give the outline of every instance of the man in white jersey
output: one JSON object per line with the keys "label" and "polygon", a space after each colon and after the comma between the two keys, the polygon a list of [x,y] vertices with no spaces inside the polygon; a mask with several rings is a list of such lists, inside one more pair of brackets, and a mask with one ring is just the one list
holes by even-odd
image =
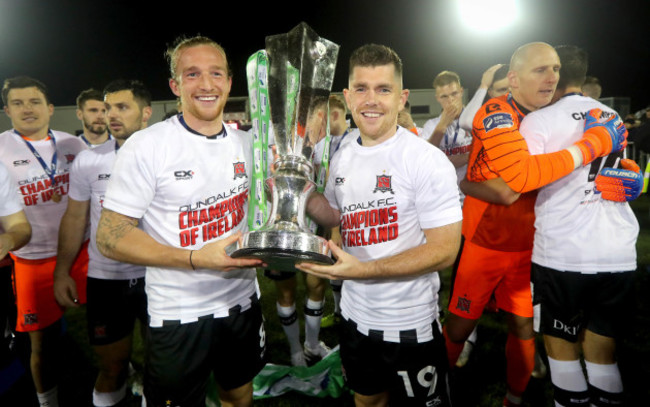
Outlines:
{"label": "man in white jersey", "polygon": [[[55,301],[53,289],[53,271],[56,259],[56,248],[59,224],[66,207],[69,187],[69,169],[76,155],[87,148],[75,135],[49,129],[49,122],[54,109],[47,96],[47,89],[41,82],[29,77],[17,77],[5,80],[2,90],[2,97],[6,114],[10,117],[13,129],[0,134],[0,160],[10,172],[15,190],[23,204],[25,213],[32,227],[32,238],[27,245],[11,252],[14,263],[14,275],[17,311],[17,332],[28,332],[31,344],[30,366],[37,394],[41,405],[57,406],[57,369],[58,341],[60,334],[60,319],[64,311]],[[85,303],[85,283],[87,267],[87,252],[84,247],[77,257],[71,273],[79,285],[79,303]]]}
{"label": "man in white jersey", "polygon": [[[472,137],[471,133],[460,127],[459,117],[463,109],[463,99],[464,91],[457,73],[449,71],[442,71],[436,77],[433,82],[437,100],[443,108],[441,115],[428,121],[424,124],[421,137],[427,140],[433,145],[439,148],[445,153],[456,169],[458,183],[464,178],[467,170],[467,165],[472,142]],[[464,197],[461,192],[461,202]]]}
{"label": "man in white jersey", "polygon": [[325,195],[315,194],[308,204],[310,216],[326,228],[340,225],[343,250],[330,241],[329,246],[338,261],[332,266],[301,264],[300,269],[321,277],[346,280],[342,289],[341,356],[348,383],[354,391],[357,405],[395,405],[449,405],[447,386],[448,362],[438,319],[438,295],[440,280],[436,271],[452,264],[459,248],[460,239],[461,211],[454,168],[442,152],[397,124],[398,113],[404,106],[410,92],[402,88],[402,64],[396,53],[387,47],[370,43],[354,51],[350,59],[349,88],[343,91],[361,136],[343,144],[333,158]]}
{"label": "man in white jersey", "polygon": [[106,108],[104,104],[103,95],[101,91],[94,89],[88,89],[81,92],[76,99],[77,108],[76,113],[77,117],[81,122],[83,126],[83,132],[79,137],[91,148],[102,144],[111,138],[108,129],[106,119]]}
{"label": "man in white jersey", "polygon": [[11,334],[13,327],[7,326],[10,319],[9,315],[12,309],[13,298],[10,294],[11,286],[11,270],[12,262],[8,255],[9,251],[18,249],[28,243],[31,236],[31,228],[16,194],[13,181],[5,166],[0,162],[0,342],[2,346],[0,350],[0,368],[1,370],[10,360],[9,342],[13,339]]}
{"label": "man in white jersey", "polygon": [[28,243],[31,237],[31,227],[26,217],[21,204],[15,192],[12,179],[4,164],[0,163],[0,224],[2,233],[0,233],[0,260],[4,259],[10,251],[18,249]]}
{"label": "man in white jersey", "polygon": [[[255,267],[263,265],[259,260],[233,259],[226,253],[246,229],[252,158],[251,136],[223,124],[223,111],[231,86],[231,75],[224,50],[211,39],[199,36],[180,40],[167,53],[171,70],[170,89],[181,98],[182,114],[135,133],[119,151],[105,197],[97,234],[97,244],[101,254],[119,261],[145,265],[150,339],[145,368],[144,389],[148,406],[204,405],[209,372],[214,372],[221,404],[225,406],[243,406],[252,404],[252,380],[264,364],[265,340]],[[112,134],[117,136],[112,124]]]}
{"label": "man in white jersey", "polygon": [[[532,269],[536,300],[541,303],[541,327],[548,355],[556,406],[622,405],[623,401],[623,387],[615,356],[615,337],[620,330],[636,264],[635,244],[639,229],[635,216],[627,203],[606,201],[595,187],[594,180],[602,167],[615,167],[622,153],[613,153],[576,170],[565,177],[540,189],[535,206],[535,231],[532,258]],[[587,53],[574,45],[556,47],[562,66],[553,105],[527,115],[520,128],[532,155],[558,151],[581,139],[587,111],[599,107],[607,117],[615,114],[614,110],[580,93],[587,71]],[[584,356],[588,381],[583,373],[580,358],[581,352]]]}
{"label": "man in white jersey", "polygon": [[76,284],[69,274],[70,267],[85,239],[86,228],[90,219],[89,264],[87,286],[87,317],[89,341],[97,355],[99,372],[93,391],[93,406],[114,406],[126,397],[126,381],[135,319],[138,318],[143,325],[147,323],[146,296],[144,290],[145,267],[117,262],[100,255],[96,243],[96,233],[104,197],[118,150],[133,132],[145,128],[151,115],[151,94],[140,81],[116,80],[105,87],[104,96],[109,116],[113,117],[120,116],[125,123],[126,132],[116,132],[116,139],[83,152],[76,158],[70,171],[70,189],[67,209],[61,221],[57,254],[57,262],[54,274],[54,290],[58,303],[65,307],[78,307]]}

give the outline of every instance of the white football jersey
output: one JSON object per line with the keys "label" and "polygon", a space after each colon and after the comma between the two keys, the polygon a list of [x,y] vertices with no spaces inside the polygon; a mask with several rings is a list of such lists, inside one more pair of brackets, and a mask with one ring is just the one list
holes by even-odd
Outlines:
{"label": "white football jersey", "polygon": [[[177,116],[135,133],[127,140],[119,151],[104,200],[104,207],[121,214],[141,220],[142,229],[161,244],[186,249],[199,249],[206,244],[225,238],[238,231],[246,232],[252,157],[251,138],[247,133],[227,127],[227,136],[212,139],[196,134],[184,126]],[[146,288],[151,326],[161,326],[163,320],[195,321],[197,317],[213,314],[218,317],[227,316],[230,307],[250,303],[250,298],[258,291],[255,269],[247,269],[225,272],[210,270],[193,270],[146,267]]]}
{"label": "white football jersey", "polygon": [[11,176],[2,162],[0,162],[0,216],[6,216],[14,214],[22,210],[23,209],[17,196],[15,190],[14,183]]}
{"label": "white football jersey", "polygon": [[[628,271],[637,269],[635,244],[640,229],[636,218],[628,204],[603,200],[600,194],[594,190],[594,178],[603,166],[616,166],[620,154],[615,153],[577,169],[570,174],[540,189],[535,208],[535,234],[532,261],[543,266],[558,270],[588,273]],[[570,146],[582,138],[586,114],[590,109],[597,108],[614,115],[613,110],[593,99],[576,94],[564,96],[553,105],[527,115],[520,126],[520,132],[525,137],[531,154],[540,154],[558,151]]]}
{"label": "white football jersey", "polygon": [[0,160],[11,174],[14,184],[15,191],[22,202],[26,216],[32,226],[32,236],[30,242],[20,249],[12,252],[15,256],[25,259],[42,259],[56,256],[57,250],[58,233],[60,221],[67,206],[67,199],[69,187],[69,170],[76,155],[88,147],[78,138],[67,133],[52,130],[50,134],[53,139],[49,138],[42,140],[29,142],[36,152],[42,159],[47,168],[51,168],[56,144],[56,170],[53,183],[34,153],[29,148],[25,140],[13,130],[8,130],[0,134]]}
{"label": "white football jersey", "polygon": [[[472,133],[464,130],[460,125],[459,119],[455,119],[447,129],[438,147],[448,156],[467,154],[470,152],[472,143]],[[441,116],[425,121],[422,133],[418,135],[427,141],[440,121]],[[463,166],[456,168],[457,181],[458,185],[466,176],[467,170],[467,163]],[[461,201],[464,197],[460,191]]]}
{"label": "white football jersey", "polygon": [[88,251],[89,256],[88,277],[103,279],[134,279],[144,277],[145,273],[145,267],[141,266],[118,262],[103,256],[97,248],[96,239],[97,228],[101,213],[102,205],[116,155],[116,141],[110,140],[91,149],[81,152],[74,161],[70,173],[70,186],[69,197],[75,201],[90,201],[90,241]]}
{"label": "white football jersey", "polygon": [[[404,128],[399,127],[396,135],[376,146],[363,147],[355,139],[344,143],[333,158],[325,195],[332,207],[340,211],[340,224],[344,250],[362,261],[381,259],[403,252],[426,242],[423,230],[439,227],[460,221],[462,217],[454,168],[442,152]],[[439,273],[434,272],[423,275],[389,279],[365,280],[345,280],[341,303],[342,315],[357,322],[360,331],[371,329],[385,330],[384,339],[391,342],[390,333],[429,326],[438,317],[438,293],[440,286]]]}

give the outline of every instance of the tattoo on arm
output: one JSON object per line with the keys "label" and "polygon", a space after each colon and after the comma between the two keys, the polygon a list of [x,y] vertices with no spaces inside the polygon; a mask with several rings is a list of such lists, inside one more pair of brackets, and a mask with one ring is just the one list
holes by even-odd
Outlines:
{"label": "tattoo on arm", "polygon": [[101,251],[108,257],[113,254],[115,254],[115,250],[119,241],[132,230],[136,228],[138,224],[138,220],[133,218],[128,217],[106,209],[103,209],[98,227],[97,240],[97,244]]}

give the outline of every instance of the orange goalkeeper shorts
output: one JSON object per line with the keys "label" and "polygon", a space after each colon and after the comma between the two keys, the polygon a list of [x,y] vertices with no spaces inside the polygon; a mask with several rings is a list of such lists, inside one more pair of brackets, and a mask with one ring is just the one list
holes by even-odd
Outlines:
{"label": "orange goalkeeper shorts", "polygon": [[496,305],[498,309],[523,317],[533,317],[533,311],[530,280],[532,250],[520,252],[506,252],[492,250],[464,241],[458,265],[454,277],[449,305],[449,311],[461,317],[469,319],[478,319],[482,314],[493,293],[496,301]]}
{"label": "orange goalkeeper shorts", "polygon": [[[16,299],[17,313],[17,323],[16,330],[20,332],[27,332],[41,330],[54,323],[62,317],[65,309],[59,306],[55,299],[53,285],[53,274],[56,263],[56,257],[34,260],[24,259],[11,255],[14,261],[14,291]],[[73,264],[70,274],[75,280],[80,304],[84,304],[86,300],[86,284],[88,264],[87,242],[85,242]]]}

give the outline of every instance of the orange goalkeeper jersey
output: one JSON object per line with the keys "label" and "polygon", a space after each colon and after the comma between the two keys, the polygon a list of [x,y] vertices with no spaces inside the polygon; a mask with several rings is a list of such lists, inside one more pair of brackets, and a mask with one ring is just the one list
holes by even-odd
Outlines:
{"label": "orange goalkeeper jersey", "polygon": [[534,190],[570,173],[573,169],[573,160],[569,152],[565,150],[554,153],[531,156],[525,141],[519,132],[519,126],[528,110],[517,104],[510,94],[488,100],[475,115],[473,125],[473,143],[468,165],[467,175],[468,181],[479,182],[500,177],[515,191],[523,193],[519,199],[509,206],[488,203],[468,196],[463,204],[463,236],[476,244],[490,249],[509,252],[531,250],[534,236],[534,209],[536,194]]}

